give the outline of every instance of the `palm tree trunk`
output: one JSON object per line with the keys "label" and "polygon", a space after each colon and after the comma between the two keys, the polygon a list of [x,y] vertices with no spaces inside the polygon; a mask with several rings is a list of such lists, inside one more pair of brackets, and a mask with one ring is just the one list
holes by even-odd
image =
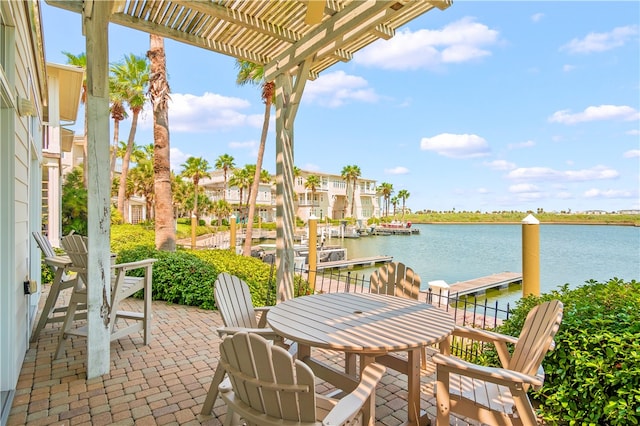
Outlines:
{"label": "palm tree trunk", "polygon": [[120,182],[118,193],[118,210],[122,216],[124,223],[129,223],[128,213],[125,209],[126,186],[126,182],[129,166],[129,164],[133,148],[139,114],[139,110],[134,110],[133,113],[131,129],[130,129],[127,147],[123,160]]}
{"label": "palm tree trunk", "polygon": [[153,106],[154,120],[154,160],[155,224],[155,245],[158,250],[174,252],[176,248],[175,235],[174,215],[172,199],[170,165],[170,138],[168,120],[168,110],[169,88],[166,78],[166,62],[163,37],[150,34],[150,49],[147,55],[150,60],[150,95]]}
{"label": "palm tree trunk", "polygon": [[113,180],[115,171],[115,167],[117,155],[118,146],[119,132],[119,120],[114,120],[114,127],[113,146],[111,154],[110,175],[111,180]]}
{"label": "palm tree trunk", "polygon": [[266,143],[270,117],[271,103],[271,97],[265,100],[265,111],[261,137],[256,163],[254,178],[250,192],[250,199],[243,251],[243,256],[251,256],[252,236],[253,223],[254,221],[257,196],[260,182],[261,170]]}

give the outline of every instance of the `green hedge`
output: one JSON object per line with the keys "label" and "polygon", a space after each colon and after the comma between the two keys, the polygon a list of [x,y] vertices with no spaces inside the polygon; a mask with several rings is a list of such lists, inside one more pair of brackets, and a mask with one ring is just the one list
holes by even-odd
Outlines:
{"label": "green hedge", "polygon": [[615,278],[606,283],[591,281],[576,289],[569,289],[567,284],[548,294],[544,294],[539,298],[531,296],[520,300],[508,321],[498,330],[503,333],[518,336],[526,314],[535,305],[550,299],[560,299],[564,304],[564,317],[556,339],[556,349],[549,352],[543,362],[546,374],[545,384],[540,391],[532,394],[539,403],[541,417],[550,424],[571,425],[634,425],[640,423],[640,284],[634,280],[628,282]]}
{"label": "green hedge", "polygon": [[[250,288],[254,306],[265,306],[267,302],[270,266],[257,259],[240,256],[226,250],[209,250],[195,251],[179,250],[175,252],[167,252],[155,250],[152,245],[147,245],[121,251],[116,259],[118,263],[130,262],[147,258],[153,258],[157,259],[153,267],[153,299],[179,304],[199,307],[205,309],[216,309],[213,287],[215,281],[220,273],[227,272],[237,276],[247,282]],[[141,275],[143,271],[132,271]]]}

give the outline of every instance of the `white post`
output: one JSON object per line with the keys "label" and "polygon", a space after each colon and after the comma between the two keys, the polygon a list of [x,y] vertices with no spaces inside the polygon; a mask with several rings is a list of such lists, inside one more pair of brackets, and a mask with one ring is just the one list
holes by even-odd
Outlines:
{"label": "white post", "polygon": [[110,369],[110,331],[106,324],[110,299],[110,199],[111,191],[110,164],[108,160],[110,153],[109,122],[109,101],[108,78],[109,69],[108,46],[108,18],[113,5],[111,1],[93,2],[93,7],[84,11],[83,21],[86,37],[87,67],[87,97],[86,108],[88,133],[87,139],[88,223],[88,274],[87,293],[87,378],[91,379],[108,373]]}

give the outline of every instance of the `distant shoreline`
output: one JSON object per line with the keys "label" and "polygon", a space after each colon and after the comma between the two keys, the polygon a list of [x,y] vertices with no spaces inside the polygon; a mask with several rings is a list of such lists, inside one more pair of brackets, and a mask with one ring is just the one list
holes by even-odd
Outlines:
{"label": "distant shoreline", "polygon": [[[480,221],[476,222],[450,221],[432,221],[426,222],[412,221],[412,224],[444,225],[516,225],[522,224],[522,222],[516,222],[508,221],[502,222],[490,221],[484,222]],[[540,222],[540,225],[586,225],[625,226],[638,227],[640,224],[620,222],[620,223],[586,221],[584,222],[566,221],[568,222],[558,221],[551,222]]]}

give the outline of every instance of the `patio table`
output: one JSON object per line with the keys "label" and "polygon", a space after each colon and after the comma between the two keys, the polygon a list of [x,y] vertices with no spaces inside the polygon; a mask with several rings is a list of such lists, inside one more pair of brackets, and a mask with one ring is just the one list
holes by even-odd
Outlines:
{"label": "patio table", "polygon": [[[352,353],[360,358],[360,372],[368,364],[377,361],[407,375],[408,389],[408,425],[418,425],[420,421],[420,355],[423,347],[439,343],[450,335],[455,325],[453,317],[446,312],[424,302],[381,294],[347,293],[327,293],[300,297],[288,300],[271,308],[267,315],[267,321],[270,327],[279,334],[298,343],[298,358],[310,365],[316,375],[348,392],[356,384],[352,377],[355,369],[347,363],[347,375],[311,358],[311,347],[323,348],[345,352],[348,360]],[[365,424],[373,425],[375,404],[372,399],[365,407]],[[390,355],[395,352],[407,352],[406,359]]]}

